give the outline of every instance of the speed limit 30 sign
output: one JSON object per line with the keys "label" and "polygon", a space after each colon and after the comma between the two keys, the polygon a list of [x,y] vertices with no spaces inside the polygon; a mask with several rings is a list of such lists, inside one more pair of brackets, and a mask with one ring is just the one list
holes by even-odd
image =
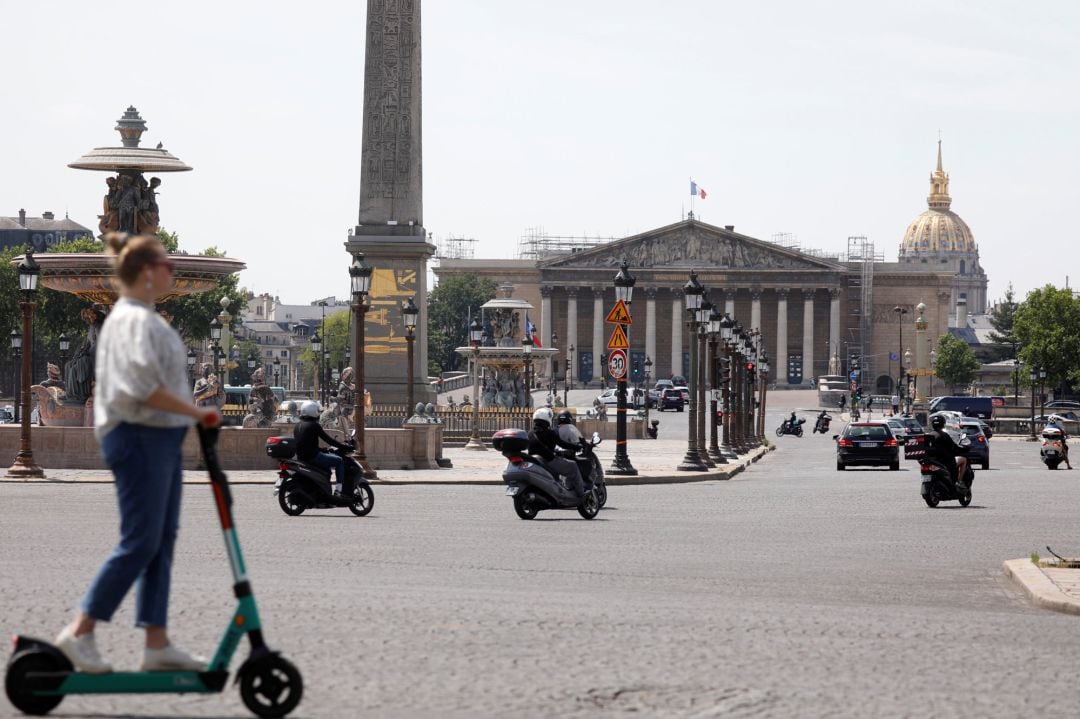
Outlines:
{"label": "speed limit 30 sign", "polygon": [[610,352],[608,360],[608,370],[610,375],[617,380],[625,377],[627,369],[627,359],[625,350],[617,349]]}

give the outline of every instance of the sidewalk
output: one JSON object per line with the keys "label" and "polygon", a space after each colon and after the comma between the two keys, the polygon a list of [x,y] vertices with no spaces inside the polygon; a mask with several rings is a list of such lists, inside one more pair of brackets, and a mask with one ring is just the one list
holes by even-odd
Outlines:
{"label": "sidewalk", "polygon": [[1049,566],[1036,566],[1029,558],[1005,561],[1003,566],[1006,574],[1023,588],[1033,603],[1043,608],[1065,613],[1080,615],[1080,568],[1065,568]]}
{"label": "sidewalk", "polygon": [[[614,454],[614,441],[604,442],[598,452],[609,485],[659,484],[729,479],[766,455],[773,447],[760,447],[708,472],[680,472],[676,468],[686,451],[686,442],[678,440],[633,440],[627,444],[631,465],[639,471],[637,476],[620,476],[606,475]],[[443,455],[453,463],[453,468],[428,470],[404,470],[380,469],[373,484],[502,485],[501,474],[507,460],[496,450],[477,451],[460,448],[446,448]],[[51,483],[112,483],[112,475],[108,470],[45,469],[46,478],[25,480],[0,477],[0,483],[44,482]],[[273,484],[278,479],[274,462],[268,459],[266,470],[237,470],[226,472],[232,484]],[[205,472],[185,470],[184,482],[190,484],[207,483],[208,478]]]}

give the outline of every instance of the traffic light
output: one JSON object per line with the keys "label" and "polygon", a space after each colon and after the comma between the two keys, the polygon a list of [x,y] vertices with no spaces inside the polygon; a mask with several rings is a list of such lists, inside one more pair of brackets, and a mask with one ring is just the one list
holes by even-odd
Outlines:
{"label": "traffic light", "polygon": [[569,371],[571,367],[571,361],[568,357],[565,361],[565,367],[567,371]]}
{"label": "traffic light", "polygon": [[720,357],[720,382],[725,384],[731,382],[731,362],[729,358],[725,357]]}

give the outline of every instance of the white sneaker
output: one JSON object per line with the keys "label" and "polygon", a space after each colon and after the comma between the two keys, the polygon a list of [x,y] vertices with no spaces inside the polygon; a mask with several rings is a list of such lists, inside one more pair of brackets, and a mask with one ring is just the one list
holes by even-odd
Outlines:
{"label": "white sneaker", "polygon": [[194,671],[198,672],[205,671],[207,667],[207,660],[200,656],[194,656],[172,644],[160,649],[145,648],[144,657],[140,670],[145,671]]}
{"label": "white sneaker", "polygon": [[65,627],[58,636],[54,644],[71,662],[77,671],[92,674],[105,674],[113,671],[113,667],[101,657],[97,649],[93,632],[76,637],[70,627]]}

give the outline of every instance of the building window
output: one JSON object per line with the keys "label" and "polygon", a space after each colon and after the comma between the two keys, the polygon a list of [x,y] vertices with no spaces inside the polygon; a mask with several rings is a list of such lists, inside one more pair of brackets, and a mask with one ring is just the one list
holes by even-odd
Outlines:
{"label": "building window", "polygon": [[959,274],[965,274],[965,260],[961,259],[959,265]]}

